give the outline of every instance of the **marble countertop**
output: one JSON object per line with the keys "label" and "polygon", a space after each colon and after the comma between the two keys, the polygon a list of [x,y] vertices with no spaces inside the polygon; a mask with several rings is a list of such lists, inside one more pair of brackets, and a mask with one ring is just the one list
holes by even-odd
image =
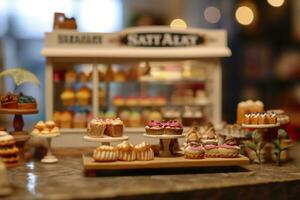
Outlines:
{"label": "marble countertop", "polygon": [[60,156],[58,164],[43,164],[38,161],[31,161],[21,166],[8,170],[8,179],[12,183],[14,191],[13,195],[6,197],[6,199],[20,199],[24,200],[31,199],[93,199],[97,198],[110,199],[118,198],[125,199],[197,199],[204,196],[207,199],[224,198],[234,198],[253,199],[258,196],[265,198],[269,198],[275,195],[279,198],[287,197],[292,198],[300,193],[300,167],[289,163],[278,168],[275,164],[267,164],[261,165],[252,164],[242,168],[238,167],[214,168],[201,168],[196,170],[186,169],[177,171],[163,170],[159,172],[135,175],[135,176],[125,174],[117,176],[85,177],[83,174],[82,157],[74,157]]}

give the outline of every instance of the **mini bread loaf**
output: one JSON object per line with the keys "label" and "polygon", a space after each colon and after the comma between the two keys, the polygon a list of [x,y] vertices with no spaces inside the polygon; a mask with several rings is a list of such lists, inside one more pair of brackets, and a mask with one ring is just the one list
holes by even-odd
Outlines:
{"label": "mini bread loaf", "polygon": [[102,145],[94,150],[93,155],[93,159],[97,162],[109,162],[116,161],[118,158],[118,151],[116,147],[106,145]]}
{"label": "mini bread loaf", "polygon": [[136,159],[142,161],[146,161],[153,160],[154,158],[154,153],[150,145],[150,144],[143,142],[140,144],[135,145],[134,150],[135,148],[136,155]]}
{"label": "mini bread loaf", "polygon": [[117,145],[118,153],[118,160],[125,161],[132,161],[136,160],[136,153],[133,145],[128,142],[129,141],[125,141]]}

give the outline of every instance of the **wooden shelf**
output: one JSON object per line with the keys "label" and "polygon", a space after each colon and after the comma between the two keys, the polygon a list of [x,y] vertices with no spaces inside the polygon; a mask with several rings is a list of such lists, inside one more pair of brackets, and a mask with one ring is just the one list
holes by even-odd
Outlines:
{"label": "wooden shelf", "polygon": [[92,157],[88,156],[83,156],[83,164],[85,170],[117,170],[138,169],[142,169],[165,168],[173,168],[196,167],[220,166],[236,166],[245,165],[249,164],[249,159],[246,157],[241,155],[236,158],[215,158],[193,159],[186,159],[183,157],[155,157],[155,159],[150,161],[126,161],[104,162],[95,162]]}
{"label": "wooden shelf", "polygon": [[30,114],[34,114],[38,113],[38,110],[36,109],[14,109],[0,108],[0,113],[3,114],[14,114],[19,115]]}

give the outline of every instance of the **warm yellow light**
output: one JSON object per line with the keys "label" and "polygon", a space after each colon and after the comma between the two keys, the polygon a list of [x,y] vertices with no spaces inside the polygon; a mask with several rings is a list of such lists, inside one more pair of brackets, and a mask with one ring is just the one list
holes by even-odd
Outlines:
{"label": "warm yellow light", "polygon": [[284,0],[267,0],[267,1],[271,6],[275,7],[279,7],[283,5],[284,4]]}
{"label": "warm yellow light", "polygon": [[187,28],[187,25],[185,21],[181,19],[176,19],[172,20],[172,22],[170,23],[170,27],[176,29],[183,29]]}
{"label": "warm yellow light", "polygon": [[254,15],[253,10],[246,6],[242,6],[240,7],[236,10],[235,15],[236,19],[238,22],[239,23],[243,25],[247,25],[251,24],[254,19]]}

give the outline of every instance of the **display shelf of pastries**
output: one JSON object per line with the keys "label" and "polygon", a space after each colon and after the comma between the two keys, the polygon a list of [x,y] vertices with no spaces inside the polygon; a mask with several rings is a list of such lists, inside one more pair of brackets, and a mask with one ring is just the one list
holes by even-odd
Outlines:
{"label": "display shelf of pastries", "polygon": [[249,159],[244,156],[240,156],[236,158],[216,158],[194,159],[186,159],[182,156],[183,157],[155,157],[154,160],[146,161],[125,161],[103,162],[96,162],[92,157],[83,155],[83,163],[85,174],[88,176],[95,176],[97,170],[124,170],[147,169],[160,168],[158,169],[165,168],[177,168],[198,167],[225,166],[240,166],[249,164]]}

